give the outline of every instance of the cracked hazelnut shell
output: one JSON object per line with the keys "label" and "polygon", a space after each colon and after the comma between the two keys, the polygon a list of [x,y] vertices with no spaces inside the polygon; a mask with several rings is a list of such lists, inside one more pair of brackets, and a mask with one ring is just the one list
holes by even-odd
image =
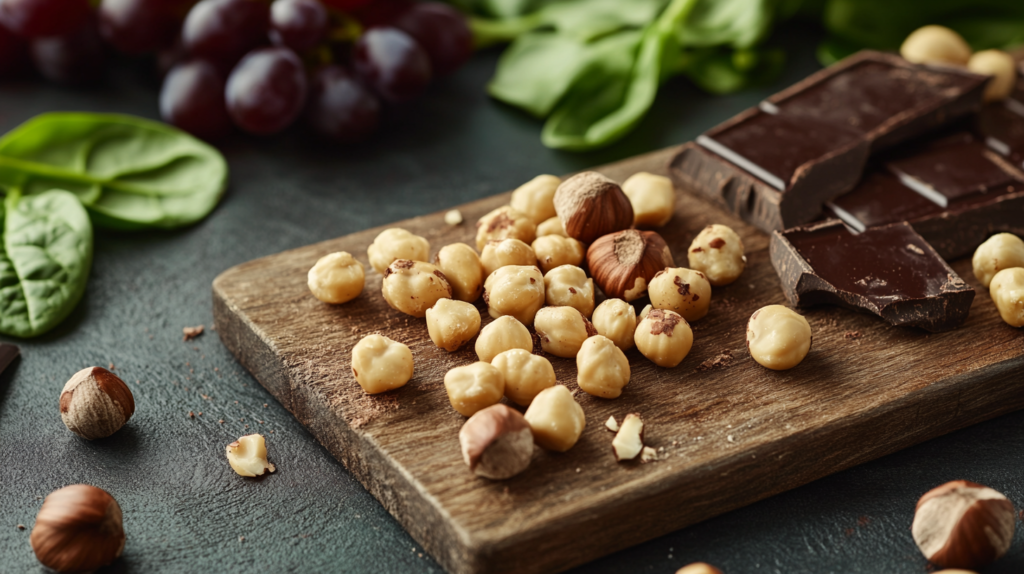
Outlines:
{"label": "cracked hazelnut shell", "polygon": [[609,297],[632,301],[646,294],[649,283],[657,273],[667,268],[676,267],[670,249],[662,237],[656,232],[628,229],[602,236],[592,243],[587,252],[587,263],[593,278],[604,293]]}
{"label": "cracked hazelnut shell", "polygon": [[1005,554],[1012,543],[1017,516],[1012,503],[1001,493],[985,486],[964,480],[956,480],[940,486],[926,493],[918,502],[912,528],[913,538],[921,551],[929,561],[943,568],[962,568],[976,570],[989,564]]}
{"label": "cracked hazelnut shell", "polygon": [[633,224],[634,214],[632,206],[628,198],[616,182],[596,172],[589,171],[578,174],[566,180],[557,188],[554,199],[555,210],[563,225],[567,235],[588,245],[603,235],[630,228]]}

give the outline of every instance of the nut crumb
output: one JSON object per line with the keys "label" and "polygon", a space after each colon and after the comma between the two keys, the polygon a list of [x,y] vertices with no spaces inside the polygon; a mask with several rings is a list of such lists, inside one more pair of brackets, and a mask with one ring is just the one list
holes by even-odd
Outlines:
{"label": "nut crumb", "polygon": [[238,540],[240,541],[238,542],[243,542],[245,541],[245,537],[243,536],[239,536]]}
{"label": "nut crumb", "polygon": [[728,367],[733,362],[733,357],[730,351],[726,350],[713,357],[708,359],[703,362],[696,368],[695,372],[704,372],[718,368]]}
{"label": "nut crumb", "polygon": [[862,333],[859,331],[849,331],[843,334],[845,339],[852,340],[860,339],[862,337]]}
{"label": "nut crumb", "polygon": [[17,527],[18,530],[22,530],[22,531],[26,529],[26,527],[22,524],[18,524]]}
{"label": "nut crumb", "polygon": [[193,411],[189,411],[188,413],[188,417],[191,418],[195,418],[195,413],[194,415]]}
{"label": "nut crumb", "polygon": [[913,244],[907,244],[906,247],[908,250],[916,254],[920,255],[924,255],[924,250],[917,246]]}
{"label": "nut crumb", "polygon": [[581,472],[581,468],[577,467],[579,468],[576,468],[576,473],[580,473]]}
{"label": "nut crumb", "polygon": [[224,424],[224,419],[219,419],[218,423],[220,424]]}
{"label": "nut crumb", "polygon": [[445,223],[451,226],[455,226],[459,225],[464,222],[463,216],[458,209],[452,209],[445,213],[444,218]]}
{"label": "nut crumb", "polygon": [[728,435],[727,438],[728,442],[730,442],[735,443],[734,436],[732,435]]}
{"label": "nut crumb", "polygon": [[109,363],[108,368],[108,370],[113,371],[115,370],[115,367],[113,363]]}
{"label": "nut crumb", "polygon": [[645,463],[658,460],[658,453],[654,448],[645,446],[642,450],[640,457],[642,463]]}
{"label": "nut crumb", "polygon": [[203,334],[204,330],[204,325],[199,325],[194,327],[183,327],[183,341],[186,342],[190,341],[199,336]]}

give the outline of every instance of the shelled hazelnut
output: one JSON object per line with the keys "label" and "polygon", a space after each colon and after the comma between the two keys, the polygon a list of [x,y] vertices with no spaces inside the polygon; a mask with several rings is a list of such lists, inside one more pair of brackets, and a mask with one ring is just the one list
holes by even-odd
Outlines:
{"label": "shelled hazelnut", "polygon": [[534,326],[544,351],[553,355],[564,358],[575,358],[585,340],[592,336],[597,335],[597,331],[581,312],[572,307],[564,306],[560,307],[546,307],[537,312]]}
{"label": "shelled hazelnut", "polygon": [[592,323],[599,334],[611,340],[619,348],[624,351],[628,350],[634,346],[634,336],[637,320],[635,310],[632,305],[620,299],[607,299],[596,308],[593,314]]}
{"label": "shelled hazelnut", "polygon": [[502,206],[481,217],[477,224],[476,247],[482,252],[488,241],[509,238],[518,239],[529,245],[536,238],[536,225],[528,216],[509,206]]}
{"label": "shelled hazelnut", "polygon": [[587,252],[588,266],[596,283],[607,296],[632,301],[642,297],[647,291],[651,280],[661,271],[675,265],[670,249],[661,236],[655,232],[629,229],[603,236],[593,242]]}
{"label": "shelled hazelnut", "polygon": [[609,399],[614,399],[620,396],[624,387],[629,383],[631,375],[629,362],[622,350],[617,347],[610,339],[600,335],[595,335],[585,340],[581,346],[576,358],[578,375],[577,381],[580,389],[592,395]]}
{"label": "shelled hazelnut", "polygon": [[593,280],[587,277],[585,272],[577,266],[566,264],[550,270],[544,275],[546,304],[550,306],[565,306],[572,307],[588,318],[592,315],[595,303],[594,284]]}
{"label": "shelled hazelnut", "polygon": [[454,368],[448,371],[444,378],[444,385],[453,408],[461,414],[468,417],[485,408],[498,403],[504,395],[505,385],[504,376],[501,371],[488,362],[477,362],[472,364]]}
{"label": "shelled hazelnut", "polygon": [[353,373],[358,383],[367,394],[375,394],[398,388],[406,384],[412,377],[414,369],[413,356],[408,346],[378,334],[373,334],[363,338],[352,349],[352,365]]}
{"label": "shelled hazelnut", "polygon": [[637,413],[630,413],[625,416],[622,423],[618,427],[616,434],[612,442],[612,448],[617,461],[632,460],[641,454],[644,447],[643,441],[644,437],[644,423],[641,416]]}
{"label": "shelled hazelnut", "polygon": [[725,286],[735,281],[742,273],[746,264],[746,258],[741,238],[729,227],[719,224],[713,224],[704,228],[693,241],[688,250],[688,257],[690,269],[703,272],[711,286]]}
{"label": "shelled hazelnut", "polygon": [[436,266],[423,262],[400,259],[393,262],[383,273],[382,293],[385,300],[392,308],[415,317],[424,317],[428,309],[441,299],[452,298],[453,290],[446,277]]}
{"label": "shelled hazelnut", "polygon": [[51,492],[43,501],[30,536],[30,544],[39,562],[56,572],[90,572],[110,564],[122,554],[126,541],[121,508],[115,499],[107,492],[91,485],[75,484]]}
{"label": "shelled hazelnut", "polygon": [[900,48],[900,55],[909,62],[921,64],[933,64],[959,66],[966,66],[972,54],[972,50],[965,40],[956,32],[948,28],[937,25],[927,25],[917,29],[907,36]]}
{"label": "shelled hazelnut", "polygon": [[472,247],[463,243],[455,243],[442,248],[435,257],[434,264],[445,276],[452,288],[453,298],[473,304],[482,295],[484,279],[486,278],[480,258]]}
{"label": "shelled hazelnut", "polygon": [[518,239],[508,238],[490,241],[484,246],[480,260],[483,267],[485,278],[498,269],[507,266],[536,266],[537,258],[531,246]]}
{"label": "shelled hazelnut", "polygon": [[455,351],[475,336],[480,331],[481,321],[480,313],[473,304],[451,299],[441,299],[436,302],[434,306],[426,311],[426,320],[429,336],[436,346],[450,352]]}
{"label": "shelled hazelnut", "polygon": [[307,285],[314,296],[320,301],[331,304],[341,304],[349,301],[361,294],[365,283],[365,275],[363,265],[347,252],[335,252],[320,258],[307,274]]}
{"label": "shelled hazelnut", "polygon": [[687,565],[677,571],[676,574],[723,574],[722,571],[715,567],[703,562],[700,562]]}
{"label": "shelled hazelnut", "polygon": [[675,192],[672,182],[669,178],[645,172],[638,172],[627,179],[622,185],[622,190],[630,201],[634,212],[634,225],[639,226],[661,227],[667,224],[674,214]]}
{"label": "shelled hazelnut", "polygon": [[574,446],[585,428],[585,417],[583,409],[575,400],[571,392],[564,385],[556,385],[539,392],[525,413],[525,417],[533,432],[535,442],[543,448],[563,453]]}
{"label": "shelled hazelnut", "polygon": [[66,383],[60,395],[59,406],[61,418],[67,428],[79,436],[88,440],[93,440],[110,436],[123,427],[133,414],[135,409],[134,397],[127,385],[118,377],[103,367],[88,367],[77,372]]}
{"label": "shelled hazelnut", "polygon": [[556,235],[564,237],[568,237],[560,219],[556,216],[548,219],[538,224],[537,229],[536,236],[539,237],[552,235]]}
{"label": "shelled hazelnut", "polygon": [[1014,327],[1024,327],[1024,268],[1017,267],[1000,270],[992,279],[990,285],[990,295],[998,310],[1002,319],[1008,324]]}
{"label": "shelled hazelnut", "polygon": [[539,225],[544,221],[556,215],[554,204],[554,195],[561,182],[559,177],[551,175],[540,175],[522,185],[512,192],[509,206],[528,216],[534,223]]}
{"label": "shelled hazelnut", "polygon": [[545,304],[545,290],[543,276],[536,266],[506,266],[500,268],[486,278],[483,297],[491,317],[496,318],[507,315],[514,317],[525,325],[532,325],[537,311]]}
{"label": "shelled hazelnut", "polygon": [[656,309],[648,305],[641,315],[641,320],[637,326],[634,336],[635,343],[639,351],[658,366],[671,368],[676,366],[683,361],[690,351],[693,343],[693,335],[692,330],[686,320],[679,314],[669,310]]}
{"label": "shelled hazelnut", "polygon": [[522,349],[512,349],[498,354],[490,363],[501,372],[504,378],[505,386],[505,396],[515,403],[521,406],[529,406],[540,392],[555,385],[556,379],[553,367],[550,362],[545,358]]}
{"label": "shelled hazelnut", "polygon": [[926,493],[918,502],[912,526],[912,535],[918,547],[928,560],[939,567],[976,569],[984,567],[1004,555],[1012,543],[1017,515],[1012,504],[1004,495],[993,489],[966,480],[957,480],[942,485]]}
{"label": "shelled hazelnut", "polygon": [[1013,91],[1017,76],[1017,69],[1015,61],[1011,55],[1003,51],[994,49],[976,52],[970,58],[966,67],[972,72],[984,75],[992,76],[985,88],[983,99],[987,102],[1001,101],[1007,99]]}
{"label": "shelled hazelnut", "polygon": [[464,461],[476,475],[495,480],[501,480],[513,477],[526,469],[531,461],[534,448],[534,440],[532,431],[524,416],[506,405],[496,404],[474,414],[461,428],[459,438]]}
{"label": "shelled hazelnut", "polygon": [[276,471],[275,465],[268,462],[265,438],[259,434],[254,434],[241,437],[226,446],[226,457],[230,466],[237,474],[247,477],[261,476],[268,471],[272,473]]}
{"label": "shelled hazelnut", "polygon": [[704,273],[686,268],[669,268],[657,273],[650,283],[648,291],[653,308],[670,310],[679,314],[688,321],[696,321],[704,317],[709,309],[711,297],[711,285]]}
{"label": "shelled hazelnut", "polygon": [[545,273],[557,267],[564,265],[578,266],[583,262],[585,251],[583,244],[575,239],[558,235],[548,235],[539,237],[533,242],[532,247],[540,267]]}
{"label": "shelled hazelnut", "polygon": [[631,227],[633,223],[633,209],[628,198],[616,182],[600,174],[592,171],[578,174],[566,180],[558,187],[554,199],[556,211],[568,236],[588,244],[602,236]]}
{"label": "shelled hazelnut", "polygon": [[806,356],[812,344],[812,333],[808,322],[803,316],[782,305],[768,305],[754,312],[749,321],[747,329],[747,347],[753,359],[764,367],[775,370],[785,370],[797,366]]}
{"label": "shelled hazelnut", "polygon": [[984,287],[989,287],[992,279],[998,272],[1004,269],[1018,267],[1024,267],[1024,240],[1010,233],[999,233],[990,237],[977,248],[972,258],[973,274]]}
{"label": "shelled hazelnut", "polygon": [[404,259],[415,261],[427,261],[429,256],[430,244],[425,238],[415,235],[404,229],[398,228],[389,228],[379,234],[368,248],[368,256],[370,264],[378,273],[383,275],[385,271],[395,260]]}
{"label": "shelled hazelnut", "polygon": [[478,336],[475,346],[476,353],[480,361],[490,362],[500,353],[513,349],[520,349],[530,352],[533,348],[533,341],[529,330],[519,321],[511,316],[502,316],[485,326]]}

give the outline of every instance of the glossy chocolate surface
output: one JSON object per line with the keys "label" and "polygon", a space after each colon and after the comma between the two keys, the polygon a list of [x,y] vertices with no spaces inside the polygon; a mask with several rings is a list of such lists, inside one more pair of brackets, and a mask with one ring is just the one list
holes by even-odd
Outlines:
{"label": "glossy chocolate surface", "polygon": [[901,221],[908,221],[941,213],[943,208],[906,186],[894,175],[886,171],[876,169],[869,172],[855,189],[826,205],[839,218],[858,231],[863,231],[870,227]]}
{"label": "glossy chocolate surface", "polygon": [[1020,93],[1020,99],[1013,98],[1003,102],[997,102],[987,105],[978,116],[978,128],[980,132],[986,139],[986,145],[1007,159],[1018,167],[1024,168],[1024,93]]}
{"label": "glossy chocolate surface", "polygon": [[888,162],[886,167],[907,185],[943,207],[949,206],[950,202],[975,194],[984,193],[1013,186],[1017,178],[1001,165],[994,151],[990,150],[981,139],[968,132],[962,132],[941,139],[930,144],[917,153]]}

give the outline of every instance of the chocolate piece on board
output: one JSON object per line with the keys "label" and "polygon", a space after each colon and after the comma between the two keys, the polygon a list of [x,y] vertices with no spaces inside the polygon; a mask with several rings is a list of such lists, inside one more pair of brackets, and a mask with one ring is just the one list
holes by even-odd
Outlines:
{"label": "chocolate piece on board", "polygon": [[934,333],[955,329],[966,319],[975,293],[908,223],[899,223],[870,229],[855,235],[839,220],[829,220],[771,234],[770,257],[781,280],[786,297],[795,306],[833,304],[878,315],[893,325],[918,327]]}
{"label": "chocolate piece on board", "polygon": [[1006,101],[996,102],[985,105],[978,117],[977,123],[979,132],[985,139],[986,144],[1017,167],[1024,169],[1024,65],[1021,65],[1018,80],[1014,90]]}

